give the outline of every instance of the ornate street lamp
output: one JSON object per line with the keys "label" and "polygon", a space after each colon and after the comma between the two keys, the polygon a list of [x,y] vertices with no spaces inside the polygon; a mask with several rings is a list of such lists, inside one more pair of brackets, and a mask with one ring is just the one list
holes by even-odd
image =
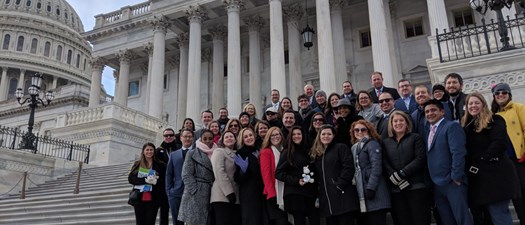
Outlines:
{"label": "ornate street lamp", "polygon": [[45,107],[55,98],[53,92],[49,91],[43,96],[45,101],[40,97],[40,93],[41,85],[43,77],[41,73],[37,73],[31,76],[31,85],[28,89],[29,96],[22,101],[24,94],[23,90],[20,88],[16,89],[15,95],[20,105],[24,105],[25,103],[29,103],[30,110],[30,115],[28,123],[28,130],[27,134],[23,137],[22,144],[21,148],[26,149],[32,149],[36,154],[35,137],[32,131],[34,124],[34,116],[35,110],[38,106],[40,104]]}
{"label": "ornate street lamp", "polygon": [[469,0],[469,5],[470,3],[471,8],[483,15],[490,9],[493,11],[495,11],[497,16],[498,30],[503,46],[499,51],[503,51],[515,49],[515,47],[510,45],[509,40],[508,33],[508,29],[503,16],[502,9],[505,7],[510,9],[513,3],[519,4],[522,8],[524,5],[524,0]]}
{"label": "ornate street lamp", "polygon": [[308,25],[308,15],[307,0],[305,0],[305,8],[306,14],[305,12],[306,18],[306,26],[303,30],[302,33],[304,46],[309,50],[313,45],[312,38],[313,40],[313,35],[315,34],[314,30]]}

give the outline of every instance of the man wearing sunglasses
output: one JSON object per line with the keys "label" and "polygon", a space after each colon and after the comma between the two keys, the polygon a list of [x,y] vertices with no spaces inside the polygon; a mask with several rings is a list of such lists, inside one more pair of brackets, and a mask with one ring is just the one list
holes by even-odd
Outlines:
{"label": "man wearing sunglasses", "polygon": [[384,139],[388,138],[388,123],[389,115],[395,110],[394,105],[394,99],[390,93],[389,92],[385,92],[380,95],[378,100],[381,110],[383,113],[383,117],[381,117],[377,124],[377,128],[378,134],[380,134],[382,139]]}

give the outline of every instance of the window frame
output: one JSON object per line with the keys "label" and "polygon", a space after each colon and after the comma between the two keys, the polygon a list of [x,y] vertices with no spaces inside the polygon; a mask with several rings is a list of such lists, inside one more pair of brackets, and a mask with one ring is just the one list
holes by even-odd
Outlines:
{"label": "window frame", "polygon": [[[130,80],[128,83],[128,98],[136,98],[141,96],[141,80],[139,79],[133,79],[135,80]],[[133,95],[131,95],[132,87],[131,85],[134,83],[137,83],[137,93]]]}

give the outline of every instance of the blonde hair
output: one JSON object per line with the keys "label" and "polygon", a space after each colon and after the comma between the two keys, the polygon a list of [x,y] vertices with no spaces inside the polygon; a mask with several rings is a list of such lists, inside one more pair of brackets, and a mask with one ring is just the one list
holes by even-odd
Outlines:
{"label": "blonde hair", "polygon": [[406,125],[405,133],[403,134],[411,133],[412,131],[412,122],[408,115],[404,112],[396,110],[389,115],[388,126],[388,136],[391,137],[395,137],[395,132],[393,129],[393,117],[397,115],[401,116],[405,121]]}
{"label": "blonde hair", "polygon": [[366,127],[368,131],[368,134],[371,139],[376,139],[374,140],[380,141],[381,139],[375,128],[373,124],[363,119],[360,119],[360,120],[353,122],[351,126],[350,132],[351,140],[352,144],[354,144],[358,142],[358,141],[354,134],[354,131],[353,131],[356,125],[360,124]]}
{"label": "blonde hair", "polygon": [[254,112],[253,116],[256,116],[257,114],[256,108],[254,104],[252,103],[247,103],[243,108],[243,112],[246,112],[246,110],[248,107],[249,106],[253,106],[254,110]]}
{"label": "blonde hair", "polygon": [[479,92],[475,92],[468,95],[467,96],[465,100],[465,104],[468,108],[468,102],[470,98],[474,97],[478,98],[481,102],[482,104],[482,108],[480,112],[477,117],[474,117],[468,113],[468,109],[467,111],[464,115],[461,120],[461,123],[463,127],[467,126],[474,121],[475,131],[479,133],[480,132],[484,129],[488,127],[489,123],[493,121],[492,115],[493,116],[492,110],[491,112],[488,107],[487,102],[483,96]]}
{"label": "blonde hair", "polygon": [[[324,124],[326,125],[321,126],[316,136],[315,141],[310,152],[310,157],[314,160],[319,157],[321,157],[325,153],[327,146],[320,141],[320,137],[323,130],[330,129],[335,139],[335,136],[336,132],[334,127],[328,124]],[[332,142],[334,141],[333,139]]]}
{"label": "blonde hair", "polygon": [[240,131],[237,138],[237,144],[239,149],[243,147],[245,144],[244,145],[244,140],[243,136],[244,132],[248,131],[252,132],[253,136],[254,134],[254,139],[256,138],[255,133],[250,127],[246,127],[241,130]]}
{"label": "blonde hair", "polygon": [[262,145],[261,149],[268,148],[270,148],[272,144],[271,142],[271,138],[272,134],[274,131],[278,131],[281,136],[281,140],[279,144],[279,146],[275,146],[281,148],[284,141],[284,136],[280,128],[276,127],[271,127],[268,131],[262,143]]}

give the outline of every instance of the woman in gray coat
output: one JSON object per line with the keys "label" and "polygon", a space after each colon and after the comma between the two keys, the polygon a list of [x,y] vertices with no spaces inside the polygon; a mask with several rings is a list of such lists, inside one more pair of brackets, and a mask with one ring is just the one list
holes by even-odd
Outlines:
{"label": "woman in gray coat", "polygon": [[391,207],[390,198],[390,191],[384,178],[382,172],[382,151],[379,142],[380,138],[378,134],[375,130],[373,124],[365,120],[358,120],[352,124],[351,133],[351,137],[353,145],[351,149],[354,159],[356,170],[355,177],[360,203],[360,209],[362,213],[358,224],[369,225],[386,225],[386,211]]}
{"label": "woman in gray coat", "polygon": [[206,225],[210,206],[210,197],[214,176],[212,166],[210,159],[214,149],[218,146],[213,143],[213,133],[209,130],[203,130],[201,137],[196,143],[196,148],[189,151],[186,155],[182,170],[182,178],[185,186],[181,201],[181,205],[177,219],[191,225]]}

